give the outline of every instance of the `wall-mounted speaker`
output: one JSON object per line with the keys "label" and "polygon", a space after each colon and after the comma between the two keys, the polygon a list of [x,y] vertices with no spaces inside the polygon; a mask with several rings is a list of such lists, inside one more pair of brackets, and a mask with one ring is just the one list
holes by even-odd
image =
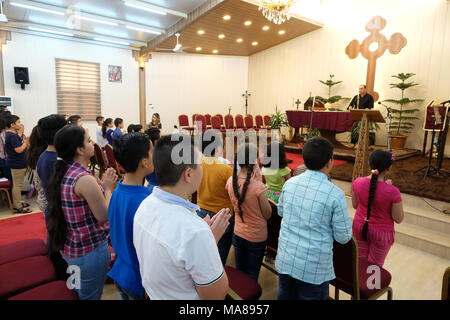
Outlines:
{"label": "wall-mounted speaker", "polygon": [[15,83],[21,85],[21,89],[23,90],[25,89],[25,85],[28,85],[29,83],[29,79],[28,68],[26,67],[14,67]]}

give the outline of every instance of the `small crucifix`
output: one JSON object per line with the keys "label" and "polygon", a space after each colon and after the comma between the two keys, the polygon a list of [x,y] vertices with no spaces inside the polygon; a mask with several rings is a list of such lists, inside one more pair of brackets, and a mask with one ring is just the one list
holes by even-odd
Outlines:
{"label": "small crucifix", "polygon": [[247,89],[243,95],[242,93],[242,97],[245,97],[245,114],[247,115],[248,102],[248,98],[252,95],[249,93],[248,93]]}
{"label": "small crucifix", "polygon": [[296,108],[298,111],[299,107],[299,106],[301,102],[298,98],[295,102],[296,106],[297,106]]}
{"label": "small crucifix", "polygon": [[384,29],[386,25],[386,20],[380,16],[375,16],[367,23],[365,29],[371,34],[365,38],[361,44],[360,44],[358,40],[352,40],[346,48],[345,52],[349,57],[351,59],[355,59],[360,53],[364,58],[368,60],[368,64],[366,82],[367,91],[373,96],[374,101],[377,101],[379,97],[378,93],[374,91],[374,86],[376,66],[376,60],[384,54],[387,48],[391,54],[397,54],[406,46],[407,40],[401,33],[394,33],[388,41],[382,33],[381,35],[380,30]]}

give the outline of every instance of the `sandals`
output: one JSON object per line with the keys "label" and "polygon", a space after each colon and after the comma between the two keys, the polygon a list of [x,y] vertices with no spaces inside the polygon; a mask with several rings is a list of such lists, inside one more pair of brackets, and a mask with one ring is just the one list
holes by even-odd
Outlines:
{"label": "sandals", "polygon": [[31,209],[22,207],[23,208],[12,208],[14,209],[14,213],[17,214],[21,214],[30,213],[32,212]]}
{"label": "sandals", "polygon": [[25,208],[31,207],[30,206],[30,204],[29,204],[24,201],[20,202],[22,203],[22,207]]}

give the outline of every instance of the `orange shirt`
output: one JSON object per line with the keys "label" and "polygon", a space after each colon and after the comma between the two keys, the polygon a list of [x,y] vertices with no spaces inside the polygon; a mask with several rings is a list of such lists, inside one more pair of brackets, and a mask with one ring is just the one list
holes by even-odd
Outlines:
{"label": "orange shirt", "polygon": [[216,213],[225,208],[229,208],[232,215],[233,207],[225,187],[227,180],[233,175],[233,169],[216,158],[205,157],[202,161],[203,175],[201,183],[198,190],[197,203],[199,207]]}
{"label": "orange shirt", "polygon": [[[261,181],[254,179],[249,183],[244,201],[241,206],[244,222],[242,220],[239,215],[238,199],[234,196],[232,176],[227,180],[226,188],[227,190],[235,211],[235,220],[234,233],[238,236],[252,242],[261,242],[267,240],[267,221],[262,214],[258,198],[263,192],[266,192],[266,186]],[[238,183],[240,187],[240,193],[242,193],[242,189],[245,179],[238,179]]]}

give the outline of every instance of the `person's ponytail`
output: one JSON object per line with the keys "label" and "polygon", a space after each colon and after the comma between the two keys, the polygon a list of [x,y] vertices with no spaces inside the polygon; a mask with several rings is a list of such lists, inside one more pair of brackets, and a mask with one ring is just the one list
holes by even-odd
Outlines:
{"label": "person's ponytail", "polygon": [[364,223],[362,230],[362,236],[365,241],[369,240],[368,239],[368,223],[370,216],[370,214],[374,197],[377,184],[378,180],[378,170],[372,170],[372,176],[370,182],[369,192],[369,196],[367,208],[367,216]]}

